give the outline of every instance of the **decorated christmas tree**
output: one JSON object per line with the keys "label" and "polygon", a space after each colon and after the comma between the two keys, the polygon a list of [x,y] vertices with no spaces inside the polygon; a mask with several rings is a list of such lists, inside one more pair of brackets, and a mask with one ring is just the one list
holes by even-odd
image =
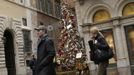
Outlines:
{"label": "decorated christmas tree", "polygon": [[58,43],[57,57],[58,65],[59,63],[62,67],[62,70],[70,70],[75,69],[76,59],[82,58],[83,62],[85,58],[83,60],[84,54],[85,52],[83,47],[81,38],[80,38],[77,25],[76,20],[76,18],[74,12],[69,8],[67,3],[64,1],[62,1],[61,4],[61,20],[59,30],[60,28],[59,44]]}

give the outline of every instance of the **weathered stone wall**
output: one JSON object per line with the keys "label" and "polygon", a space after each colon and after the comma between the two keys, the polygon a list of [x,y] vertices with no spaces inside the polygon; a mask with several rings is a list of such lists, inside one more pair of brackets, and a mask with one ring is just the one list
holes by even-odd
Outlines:
{"label": "weathered stone wall", "polygon": [[23,48],[23,37],[21,29],[21,21],[20,21],[10,18],[2,16],[0,16],[0,75],[7,75],[7,71],[5,62],[5,58],[4,47],[3,38],[2,40],[4,33],[4,31],[7,29],[11,30],[11,33],[13,33],[14,41],[14,46],[15,58],[15,62],[17,75],[24,75],[26,74],[25,67],[24,57]]}

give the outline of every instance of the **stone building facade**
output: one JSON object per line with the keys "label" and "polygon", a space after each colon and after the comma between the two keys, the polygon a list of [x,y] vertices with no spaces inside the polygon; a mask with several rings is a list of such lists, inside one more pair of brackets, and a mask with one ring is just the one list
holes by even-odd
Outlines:
{"label": "stone building facade", "polygon": [[[89,53],[90,49],[89,50],[88,40],[92,39],[91,38],[89,32],[90,27],[93,26],[97,26],[101,31],[104,35],[109,44],[113,49],[115,53],[117,60],[116,62],[113,58],[111,59],[110,60],[110,66],[120,68],[127,67],[132,67],[128,70],[133,70],[133,67],[130,66],[133,66],[134,62],[134,25],[134,1],[132,0],[74,0],[75,4],[76,11],[78,24],[79,26],[79,31],[81,32],[81,36],[83,36],[85,41],[85,45],[87,50],[87,53],[88,57],[89,57]],[[96,68],[93,62],[88,58],[88,62],[89,64],[90,70],[95,70]],[[124,73],[125,71],[124,72],[120,72],[120,73]],[[131,73],[127,74],[130,75],[130,74]],[[117,70],[120,71],[119,69]],[[131,74],[133,75],[133,73]]]}
{"label": "stone building facade", "polygon": [[[3,75],[25,75],[26,73],[26,72],[24,57],[23,47],[24,45],[22,31],[22,23],[21,19],[22,17],[26,17],[25,11],[26,12],[25,8],[19,6],[15,3],[13,3],[8,0],[1,0],[0,3],[0,11],[1,9],[0,13],[1,17],[0,15],[0,74]],[[22,5],[24,4],[20,2],[20,5]]]}
{"label": "stone building facade", "polygon": [[[24,75],[26,72],[24,63],[23,52],[23,37],[21,29],[21,22],[17,20],[9,18],[2,16],[0,18],[1,21],[0,22],[1,23],[0,26],[1,30],[0,31],[1,35],[0,38],[1,36],[0,53],[0,69],[1,67],[0,72],[0,74],[3,75],[10,75],[16,73],[17,73],[17,75],[21,74]],[[12,74],[7,74],[10,73]]]}

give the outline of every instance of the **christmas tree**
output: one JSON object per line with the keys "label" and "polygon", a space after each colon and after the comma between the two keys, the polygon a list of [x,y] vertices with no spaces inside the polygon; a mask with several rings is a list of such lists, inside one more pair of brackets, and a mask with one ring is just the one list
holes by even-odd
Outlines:
{"label": "christmas tree", "polygon": [[[69,8],[67,3],[64,1],[62,1],[61,4],[61,20],[59,30],[60,28],[60,33],[59,40],[58,49],[57,54],[58,52],[57,57],[58,63],[62,66],[63,70],[70,70],[75,69],[75,66],[76,62],[75,62],[77,58],[76,55],[79,54],[77,53],[82,54],[82,56],[79,57],[82,58],[83,58],[83,55],[85,53],[84,50],[82,43],[82,41],[79,35],[78,29],[76,21],[75,13]],[[83,59],[82,59],[83,61],[85,60]]]}

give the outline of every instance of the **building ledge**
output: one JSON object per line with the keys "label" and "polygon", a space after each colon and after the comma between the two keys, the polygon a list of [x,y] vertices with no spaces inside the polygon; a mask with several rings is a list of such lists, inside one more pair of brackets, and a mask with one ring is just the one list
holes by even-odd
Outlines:
{"label": "building ledge", "polygon": [[94,23],[85,23],[82,25],[80,25],[81,27],[92,26],[101,24],[113,22],[113,21],[118,20],[118,21],[130,18],[133,18],[134,16],[134,15],[131,15],[127,16],[122,16],[114,17],[108,20],[103,21]]}
{"label": "building ledge", "polygon": [[37,13],[43,14],[50,17],[55,19],[60,20],[60,19],[54,16],[48,14],[42,11],[37,9],[37,11],[36,9]]}

